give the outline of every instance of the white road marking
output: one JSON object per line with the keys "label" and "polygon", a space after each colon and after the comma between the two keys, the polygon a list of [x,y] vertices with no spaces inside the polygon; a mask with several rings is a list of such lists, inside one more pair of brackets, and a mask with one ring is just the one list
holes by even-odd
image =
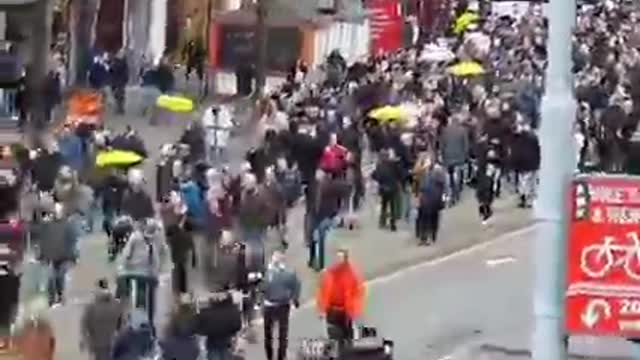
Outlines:
{"label": "white road marking", "polygon": [[488,267],[495,267],[506,264],[516,262],[516,258],[509,256],[505,256],[507,257],[503,257],[492,259],[487,260],[485,263]]}
{"label": "white road marking", "polygon": [[[472,246],[452,253],[448,255],[429,260],[397,271],[389,274],[372,279],[366,282],[367,287],[370,288],[382,285],[406,276],[423,269],[440,265],[444,263],[476,253],[498,244],[523,236],[532,232],[537,228],[538,224],[533,224],[523,228],[507,233],[501,235],[492,240],[480,243]],[[307,301],[291,313],[293,317],[300,311],[306,309],[311,308],[316,304],[314,299]],[[262,318],[256,320],[256,324],[262,324]]]}
{"label": "white road marking", "polygon": [[453,360],[453,356],[451,355],[447,355],[443,357],[436,360]]}

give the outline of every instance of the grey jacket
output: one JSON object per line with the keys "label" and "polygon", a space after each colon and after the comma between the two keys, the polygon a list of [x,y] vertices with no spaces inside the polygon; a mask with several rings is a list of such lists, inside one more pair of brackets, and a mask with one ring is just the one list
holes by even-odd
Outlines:
{"label": "grey jacket", "polygon": [[63,261],[70,261],[75,259],[76,255],[76,251],[77,239],[72,225],[65,219],[52,219],[40,223],[34,226],[32,233],[33,240],[38,245],[39,251],[39,258],[44,261],[48,262]]}
{"label": "grey jacket", "polygon": [[150,239],[146,239],[142,233],[138,230],[133,232],[118,259],[118,274],[122,276],[147,276],[155,278],[164,273],[170,270],[170,252],[164,236],[158,234]]}
{"label": "grey jacket", "polygon": [[87,305],[82,318],[82,335],[88,347],[88,351],[97,352],[102,350],[111,348],[113,344],[114,338],[121,324],[122,318],[122,305],[108,293],[101,294],[96,294],[96,299],[91,303]]}
{"label": "grey jacket", "polygon": [[444,166],[452,166],[464,164],[468,159],[470,148],[468,135],[466,130],[462,125],[456,124],[450,124],[443,130],[440,141],[442,161]]}
{"label": "grey jacket", "polygon": [[298,302],[300,297],[301,285],[296,273],[288,269],[283,265],[278,265],[270,264],[268,268],[262,285],[264,294],[265,306],[284,305],[293,302]]}

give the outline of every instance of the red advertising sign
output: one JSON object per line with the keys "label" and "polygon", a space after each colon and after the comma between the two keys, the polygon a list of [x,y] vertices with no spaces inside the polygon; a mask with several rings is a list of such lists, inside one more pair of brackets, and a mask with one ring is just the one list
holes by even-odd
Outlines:
{"label": "red advertising sign", "polygon": [[370,15],[371,49],[373,54],[377,55],[395,51],[402,47],[403,19],[399,0],[371,0],[367,2],[367,8]]}
{"label": "red advertising sign", "polygon": [[566,326],[569,333],[600,335],[612,335],[630,338],[640,338],[640,177],[607,175],[601,176],[581,176],[574,179],[571,190],[571,217],[569,230],[568,261],[568,281],[566,295]]}

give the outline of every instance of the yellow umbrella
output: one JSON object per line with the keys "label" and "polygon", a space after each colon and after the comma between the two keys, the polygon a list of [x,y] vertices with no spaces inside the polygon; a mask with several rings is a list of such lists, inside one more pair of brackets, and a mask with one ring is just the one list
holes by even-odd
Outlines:
{"label": "yellow umbrella", "polygon": [[472,61],[464,61],[459,63],[448,68],[449,73],[453,74],[453,75],[462,77],[467,76],[474,76],[481,75],[485,73],[485,71],[482,65],[476,62]]}
{"label": "yellow umbrella", "polygon": [[100,151],[96,157],[96,167],[123,166],[132,166],[141,163],[145,158],[136,153],[131,151],[116,150]]}
{"label": "yellow umbrella", "polygon": [[404,108],[398,106],[394,106],[389,105],[371,110],[367,116],[380,122],[384,122],[405,121],[408,115]]}
{"label": "yellow umbrella", "polygon": [[463,33],[467,30],[469,26],[479,21],[481,17],[477,13],[469,11],[459,16],[455,21],[453,30],[454,34],[459,35]]}
{"label": "yellow umbrella", "polygon": [[194,109],[194,104],[192,100],[185,97],[165,95],[162,95],[157,98],[156,102],[156,106],[162,109],[177,113],[191,113]]}

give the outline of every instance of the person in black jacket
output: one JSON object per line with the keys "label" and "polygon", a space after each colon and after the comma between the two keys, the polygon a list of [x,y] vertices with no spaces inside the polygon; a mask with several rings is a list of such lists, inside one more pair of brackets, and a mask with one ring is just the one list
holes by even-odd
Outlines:
{"label": "person in black jacket", "polygon": [[113,222],[117,216],[121,214],[123,197],[124,193],[127,188],[127,184],[126,179],[115,171],[113,171],[106,176],[97,189],[96,193],[100,194],[100,198],[102,202],[102,211],[103,215],[102,230],[109,236],[111,236]]}
{"label": "person in black jacket", "polygon": [[141,170],[137,169],[132,169],[129,173],[129,186],[125,191],[123,195],[122,206],[121,211],[125,214],[131,217],[134,221],[138,221],[154,217],[155,213],[152,199],[143,187],[145,180]]}
{"label": "person in black jacket", "polygon": [[110,67],[111,83],[112,90],[116,101],[117,113],[121,115],[125,113],[126,87],[129,81],[129,71],[127,61],[125,54],[125,50],[120,50],[114,59],[113,59]]}
{"label": "person in black jacket", "polygon": [[514,170],[518,175],[518,181],[519,207],[523,208],[531,206],[531,202],[534,198],[537,179],[537,171],[539,170],[541,158],[540,150],[540,146],[537,135],[533,132],[528,124],[520,125],[513,137],[511,143],[511,162]]}
{"label": "person in black jacket", "polygon": [[160,346],[162,350],[162,360],[198,360],[200,355],[200,350],[198,338],[194,332],[195,328],[196,310],[190,295],[182,294],[171,315],[164,337],[160,342]]}
{"label": "person in black jacket", "polygon": [[308,221],[308,231],[306,235],[309,243],[309,255],[308,266],[318,272],[323,270],[325,265],[325,248],[327,236],[332,229],[335,223],[335,217],[340,213],[340,200],[351,192],[351,183],[346,179],[331,177],[321,170],[316,171],[316,178],[309,189],[307,200],[309,203],[305,221]]}
{"label": "person in black jacket", "polygon": [[386,226],[388,220],[391,231],[397,231],[396,222],[398,216],[397,212],[398,208],[397,203],[399,199],[400,192],[404,178],[401,165],[393,150],[389,149],[381,155],[381,158],[376,167],[372,175],[373,180],[377,182],[381,205],[379,224],[381,228]]}
{"label": "person in black jacket", "polygon": [[40,150],[33,164],[32,173],[32,180],[35,185],[37,185],[38,190],[43,191],[50,191],[53,189],[56,176],[65,161],[57,148],[52,151]]}
{"label": "person in black jacket", "polygon": [[493,215],[492,205],[496,195],[495,191],[496,187],[496,180],[499,174],[499,168],[501,161],[497,150],[485,136],[478,146],[478,165],[477,174],[476,195],[478,202],[478,210],[483,225],[487,225],[490,219]]}
{"label": "person in black jacket", "polygon": [[352,209],[355,211],[359,210],[365,192],[364,181],[362,170],[362,137],[360,131],[358,122],[351,122],[349,118],[344,118],[344,128],[339,137],[339,143],[344,146],[348,150],[351,157],[349,164],[349,168],[353,174],[354,189],[351,200],[352,202]]}
{"label": "person in black jacket", "polygon": [[230,292],[224,291],[212,294],[208,304],[205,308],[200,310],[199,314],[196,317],[196,333],[206,337],[206,347],[209,359],[229,359],[233,338],[241,329],[241,314],[237,305],[233,303]]}
{"label": "person in black jacket", "polygon": [[196,258],[191,225],[183,214],[181,221],[177,223],[172,224],[166,229],[166,233],[169,247],[170,247],[173,265],[172,274],[174,289],[175,294],[187,293],[188,286],[187,281],[187,266],[189,259],[194,268],[196,265]]}

